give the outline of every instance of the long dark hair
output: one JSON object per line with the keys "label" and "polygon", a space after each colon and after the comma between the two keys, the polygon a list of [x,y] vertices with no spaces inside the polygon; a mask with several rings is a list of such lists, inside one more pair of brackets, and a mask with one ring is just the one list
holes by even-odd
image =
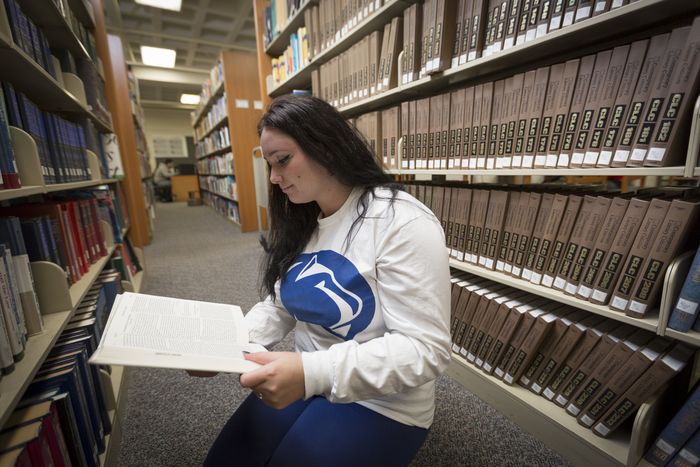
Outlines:
{"label": "long dark hair", "polygon": [[[258,135],[265,127],[278,130],[293,138],[304,153],[334,175],[341,184],[352,187],[365,187],[357,206],[359,216],[348,233],[348,242],[355,227],[364,216],[368,205],[368,197],[375,187],[388,186],[392,191],[392,201],[396,195],[397,186],[392,184],[392,179],[382,170],[370,146],[358,130],[349,124],[337,110],[324,101],[315,97],[287,95],[274,100],[258,124]],[[307,243],[317,226],[320,209],[316,202],[296,204],[290,202],[279,186],[270,183],[269,208],[271,223],[267,238],[261,236],[261,243],[266,253],[261,278],[261,294],[275,296],[275,282],[285,277],[286,272]]]}

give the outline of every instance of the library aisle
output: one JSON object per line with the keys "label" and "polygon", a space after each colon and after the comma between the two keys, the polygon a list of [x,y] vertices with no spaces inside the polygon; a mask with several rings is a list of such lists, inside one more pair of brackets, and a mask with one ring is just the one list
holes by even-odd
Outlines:
{"label": "library aisle", "polygon": [[[217,302],[238,304],[245,312],[258,301],[258,266],[262,252],[256,232],[245,234],[224,218],[205,206],[189,207],[184,203],[157,204],[154,242],[144,250],[148,272],[142,289],[143,293]],[[189,466],[200,465],[219,430],[239,403],[249,393],[238,385],[237,376],[221,374],[213,378],[191,378],[183,371],[141,368],[128,370],[127,380],[128,400],[119,462],[119,466]],[[493,466],[516,465],[539,466],[568,466],[562,458],[446,376],[441,376],[437,386],[437,410],[434,424],[426,442],[413,463],[412,467],[457,466]],[[278,350],[292,350],[292,341],[289,336],[278,346]]]}

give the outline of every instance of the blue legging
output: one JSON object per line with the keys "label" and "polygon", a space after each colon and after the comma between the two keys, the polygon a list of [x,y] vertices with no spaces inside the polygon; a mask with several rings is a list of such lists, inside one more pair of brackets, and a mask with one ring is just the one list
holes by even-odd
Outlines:
{"label": "blue legging", "polygon": [[314,397],[305,401],[298,401],[281,410],[270,408],[251,394],[240,406],[226,424],[212,446],[204,463],[204,467],[235,466],[305,467],[380,466],[405,466],[409,464],[426,438],[428,430],[399,423],[358,404],[335,404],[322,397]]}

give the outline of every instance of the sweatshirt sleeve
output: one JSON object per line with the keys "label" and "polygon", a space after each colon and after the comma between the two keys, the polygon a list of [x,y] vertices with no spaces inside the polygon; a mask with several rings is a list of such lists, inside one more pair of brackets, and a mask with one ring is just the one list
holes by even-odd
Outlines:
{"label": "sweatshirt sleeve", "polygon": [[[265,300],[254,305],[244,317],[244,322],[247,328],[250,342],[262,345],[268,349],[278,343],[294,328],[296,321],[280,303],[269,295]],[[279,290],[277,290],[277,297],[279,297]]]}
{"label": "sweatshirt sleeve", "polygon": [[351,402],[370,399],[416,387],[435,379],[446,369],[451,357],[449,326],[450,301],[449,266],[443,231],[435,217],[426,213],[399,226],[391,225],[377,244],[377,291],[386,328],[384,335],[362,343],[352,340],[332,345],[327,350],[302,353],[305,376],[306,398],[319,394],[326,396],[331,402]]}

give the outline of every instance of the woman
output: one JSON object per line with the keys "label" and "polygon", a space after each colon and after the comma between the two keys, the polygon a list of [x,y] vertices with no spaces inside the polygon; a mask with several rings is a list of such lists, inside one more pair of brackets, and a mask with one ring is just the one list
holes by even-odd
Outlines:
{"label": "woman", "polygon": [[318,98],[287,95],[274,101],[258,125],[263,154],[270,168],[271,193],[270,198],[271,231],[263,244],[266,252],[262,288],[268,299],[254,306],[245,317],[251,341],[270,348],[294,328],[296,352],[270,352],[251,354],[246,357],[262,367],[240,376],[240,383],[253,391],[227,423],[208,454],[205,465],[284,465],[307,466],[408,465],[424,441],[434,416],[434,381],[449,363],[449,269],[443,231],[434,215],[414,198],[396,188],[380,167],[364,139],[334,108]]}

